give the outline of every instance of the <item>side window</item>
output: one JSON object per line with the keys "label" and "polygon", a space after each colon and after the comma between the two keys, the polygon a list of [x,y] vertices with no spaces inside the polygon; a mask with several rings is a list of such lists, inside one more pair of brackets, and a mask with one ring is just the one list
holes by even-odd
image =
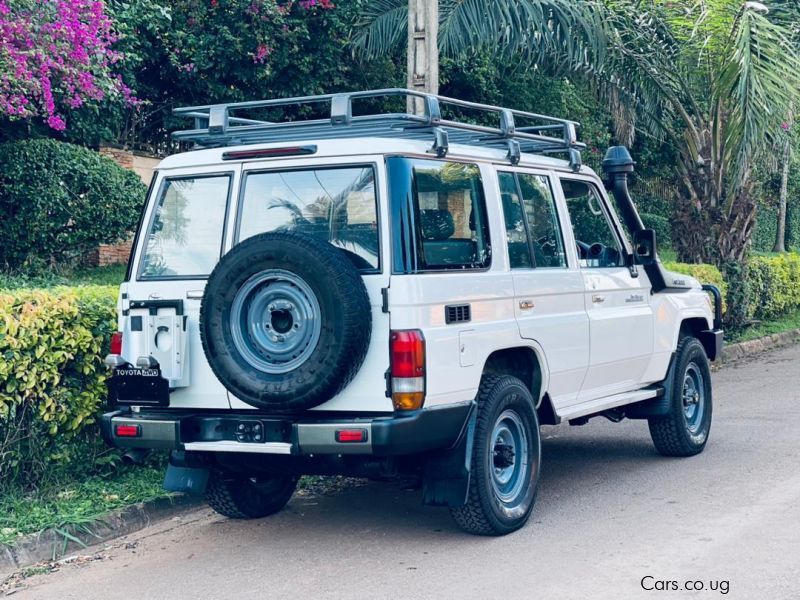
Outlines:
{"label": "side window", "polygon": [[510,262],[512,268],[562,268],[567,266],[562,233],[559,225],[554,198],[547,177],[533,174],[501,172],[498,175],[504,219],[507,233]]}
{"label": "side window", "polygon": [[229,175],[166,178],[161,186],[157,205],[147,235],[139,272],[139,279],[207,277],[220,258],[225,217],[231,179]]}
{"label": "side window", "polygon": [[582,181],[564,179],[561,181],[575,237],[581,267],[588,268],[618,267],[625,265],[625,257],[614,227],[602,200],[594,186]]}
{"label": "side window", "polygon": [[413,190],[416,236],[418,241],[419,269],[426,270],[483,268],[490,264],[491,252],[482,183],[477,165],[441,161],[413,160],[412,164]]}
{"label": "side window", "polygon": [[530,248],[516,177],[513,173],[499,171],[498,176],[505,227],[507,234],[510,263],[511,268],[532,268]]}
{"label": "side window", "polygon": [[534,255],[534,263],[536,267],[566,267],[566,260],[563,241],[556,210],[554,197],[546,176],[518,173],[518,179],[522,197],[525,217]]}

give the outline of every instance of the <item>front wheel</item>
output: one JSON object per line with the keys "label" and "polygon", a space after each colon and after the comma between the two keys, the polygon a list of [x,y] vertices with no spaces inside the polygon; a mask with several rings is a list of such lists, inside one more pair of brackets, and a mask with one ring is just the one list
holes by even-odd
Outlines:
{"label": "front wheel", "polygon": [[294,477],[251,477],[219,471],[211,471],[206,491],[206,501],[214,511],[229,518],[242,519],[251,519],[264,517],[276,513],[284,507],[294,493],[298,480]]}
{"label": "front wheel", "polygon": [[658,452],[666,456],[691,456],[702,452],[707,442],[710,431],[712,415],[712,392],[710,368],[704,348],[695,337],[685,337],[679,342],[675,357],[675,368],[670,385],[666,386],[670,392],[669,411],[665,416],[652,417],[648,420],[651,436]]}
{"label": "front wheel", "polygon": [[535,501],[541,464],[541,445],[534,399],[525,385],[517,377],[502,375],[484,377],[477,397],[478,411],[471,461],[471,472],[467,501],[465,505],[451,509],[451,513],[459,526],[470,533],[481,535],[504,535],[519,529],[527,522]]}

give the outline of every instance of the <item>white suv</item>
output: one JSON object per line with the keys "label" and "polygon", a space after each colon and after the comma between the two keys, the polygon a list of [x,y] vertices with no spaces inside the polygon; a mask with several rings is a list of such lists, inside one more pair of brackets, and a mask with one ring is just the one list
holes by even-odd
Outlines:
{"label": "white suv", "polygon": [[[282,509],[302,474],[342,474],[381,478],[414,475],[421,481],[425,503],[449,506],[458,524],[474,534],[500,535],[520,528],[532,512],[540,470],[540,425],[582,424],[592,417],[647,419],[658,452],[674,456],[690,456],[703,450],[711,427],[712,394],[708,360],[718,357],[722,343],[719,292],[686,276],[666,272],[656,256],[654,232],[643,227],[626,187],[633,163],[625,147],[610,148],[603,166],[614,203],[596,174],[582,164],[572,121],[401,90],[376,91],[186,108],[175,112],[195,119],[195,128],[173,136],[198,148],[163,160],[154,179],[119,298],[119,329],[106,362],[113,371],[109,383],[111,411],[102,417],[103,437],[135,459],[150,447],[172,450],[165,486],[169,489],[204,492],[213,509],[232,518],[257,518]],[[322,107],[324,118],[305,116]]]}

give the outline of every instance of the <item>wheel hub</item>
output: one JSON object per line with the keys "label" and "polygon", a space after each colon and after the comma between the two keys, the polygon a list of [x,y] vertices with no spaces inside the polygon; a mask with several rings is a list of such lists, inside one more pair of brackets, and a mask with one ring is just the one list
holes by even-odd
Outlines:
{"label": "wheel hub", "polygon": [[494,449],[494,464],[496,469],[504,469],[514,465],[515,453],[514,448],[512,444],[496,443]]}
{"label": "wheel hub", "polygon": [[491,481],[494,492],[501,502],[512,504],[518,500],[525,487],[529,471],[528,438],[526,429],[519,414],[513,410],[507,410],[500,414],[496,421],[492,432],[488,466],[491,474]]}
{"label": "wheel hub", "polygon": [[231,306],[230,322],[234,347],[250,365],[262,372],[276,374],[289,372],[304,363],[313,352],[321,334],[320,307],[315,294],[308,284],[294,273],[278,269],[271,269],[256,274],[249,278],[237,292]]}
{"label": "wheel hub", "polygon": [[704,401],[704,381],[703,376],[698,366],[692,361],[687,367],[685,373],[681,396],[684,410],[684,414],[689,432],[696,433],[701,428],[705,410]]}

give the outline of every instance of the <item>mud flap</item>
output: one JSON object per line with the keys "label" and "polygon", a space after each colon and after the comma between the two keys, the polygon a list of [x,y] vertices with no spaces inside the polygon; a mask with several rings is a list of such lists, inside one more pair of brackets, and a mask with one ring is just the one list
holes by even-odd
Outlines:
{"label": "mud flap", "polygon": [[470,413],[458,442],[451,448],[437,453],[429,457],[425,466],[423,482],[423,504],[431,506],[439,506],[456,507],[463,506],[466,502],[469,489],[472,452],[477,415],[477,405],[473,404]]}
{"label": "mud flap", "polygon": [[180,492],[197,495],[202,495],[205,491],[209,475],[208,469],[204,468],[181,467],[170,464],[167,469],[164,480],[163,487],[166,491]]}

